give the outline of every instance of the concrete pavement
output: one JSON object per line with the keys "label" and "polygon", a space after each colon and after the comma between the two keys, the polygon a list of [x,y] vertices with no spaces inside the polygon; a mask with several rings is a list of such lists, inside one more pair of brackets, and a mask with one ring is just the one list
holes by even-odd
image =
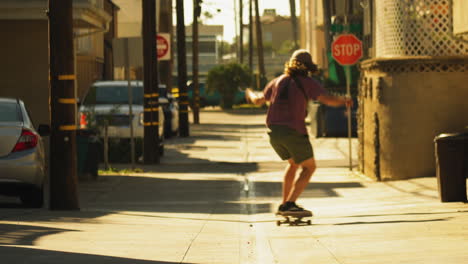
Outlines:
{"label": "concrete pavement", "polygon": [[[1,263],[143,263],[257,263],[262,264],[279,263],[294,264],[311,263],[328,264],[395,263],[428,264],[445,263],[456,264],[468,263],[468,205],[464,203],[439,203],[436,177],[390,182],[374,182],[348,171],[348,139],[312,139],[319,168],[299,202],[315,214],[312,225],[295,227],[286,226],[276,227],[274,214],[281,196],[281,180],[284,163],[279,160],[269,146],[265,132],[263,110],[246,110],[225,112],[210,108],[201,113],[201,125],[192,125],[190,138],[175,138],[166,141],[166,154],[159,166],[139,166],[144,172],[127,174],[112,173],[100,176],[98,180],[80,183],[80,198],[82,210],[78,212],[64,212],[22,208],[11,198],[0,197],[0,249]],[[353,148],[357,149],[357,142],[353,140]]]}

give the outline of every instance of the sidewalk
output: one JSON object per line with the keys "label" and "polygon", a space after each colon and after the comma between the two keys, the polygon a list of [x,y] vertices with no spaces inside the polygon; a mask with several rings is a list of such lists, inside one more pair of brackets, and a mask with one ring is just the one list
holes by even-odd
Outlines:
{"label": "sidewalk", "polygon": [[[201,113],[201,125],[191,125],[190,137],[167,140],[165,154],[158,166],[141,166],[143,173],[101,175],[97,182],[80,182],[80,198],[82,210],[78,212],[64,212],[20,208],[8,198],[0,197],[0,253],[3,263],[115,263],[119,264],[226,263],[344,264],[381,263],[436,264],[442,263],[459,264],[468,263],[468,205],[463,203],[439,203],[436,178],[424,178],[391,182],[374,182],[350,173],[348,167],[348,139],[312,139],[319,168],[299,202],[315,213],[312,226],[276,226],[274,213],[280,200],[283,164],[271,150],[265,133],[264,114],[258,111],[233,111],[228,113],[209,109]],[[358,146],[354,139],[353,148]]]}

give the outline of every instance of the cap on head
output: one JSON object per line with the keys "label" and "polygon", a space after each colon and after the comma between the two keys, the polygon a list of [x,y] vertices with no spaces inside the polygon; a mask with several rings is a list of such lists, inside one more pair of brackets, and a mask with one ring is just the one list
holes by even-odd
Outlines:
{"label": "cap on head", "polygon": [[309,71],[313,71],[312,72],[317,70],[317,65],[313,63],[311,54],[306,50],[304,49],[298,49],[300,50],[296,50],[292,55],[290,59],[290,62],[296,61],[306,66]]}

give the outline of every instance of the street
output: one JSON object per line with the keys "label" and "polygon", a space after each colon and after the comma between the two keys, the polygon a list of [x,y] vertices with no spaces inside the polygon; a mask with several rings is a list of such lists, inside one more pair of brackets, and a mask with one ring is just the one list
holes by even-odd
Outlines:
{"label": "street", "polygon": [[[285,165],[270,148],[264,124],[265,109],[224,111],[209,108],[201,111],[201,125],[191,125],[191,136],[186,138],[176,137],[165,141],[166,150],[160,165],[138,165],[142,172],[102,173],[96,181],[79,182],[81,211],[56,211],[22,208],[15,199],[0,196],[0,255],[4,264],[31,263],[111,263],[116,264],[227,263],[341,264],[386,263],[431,264],[442,263],[461,264],[468,262],[468,205],[464,203],[441,203],[438,196],[437,179],[433,177],[398,181],[376,182],[348,170],[348,138],[311,138],[318,167],[309,186],[297,202],[313,212],[312,226],[276,226],[275,212],[280,201],[282,174]],[[356,166],[358,141],[353,138],[353,159]],[[118,170],[129,169],[127,164],[112,164]]]}

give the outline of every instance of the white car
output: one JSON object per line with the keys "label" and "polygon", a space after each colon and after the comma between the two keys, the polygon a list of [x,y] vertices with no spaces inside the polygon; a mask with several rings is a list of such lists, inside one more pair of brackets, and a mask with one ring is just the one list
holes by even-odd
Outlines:
{"label": "white car", "polygon": [[[82,102],[80,109],[80,128],[98,127],[102,137],[104,124],[106,121],[108,125],[108,138],[130,139],[130,121],[132,122],[134,131],[134,138],[143,138],[144,134],[144,125],[143,121],[144,109],[143,103],[144,99],[143,90],[143,81],[131,81],[132,93],[132,109],[133,117],[129,115],[130,109],[129,104],[128,81],[100,81],[93,84]],[[164,122],[164,114],[162,110],[159,111],[159,123],[160,153],[163,154]],[[159,98],[159,105],[168,104],[167,98]]]}
{"label": "white car", "polygon": [[23,101],[18,99],[0,98],[0,194],[14,196],[19,196],[24,205],[32,207],[42,207],[44,198],[43,194],[43,190],[46,177],[46,161],[43,141],[41,135],[46,136],[50,133],[50,129],[48,125],[41,125],[36,131]]}

